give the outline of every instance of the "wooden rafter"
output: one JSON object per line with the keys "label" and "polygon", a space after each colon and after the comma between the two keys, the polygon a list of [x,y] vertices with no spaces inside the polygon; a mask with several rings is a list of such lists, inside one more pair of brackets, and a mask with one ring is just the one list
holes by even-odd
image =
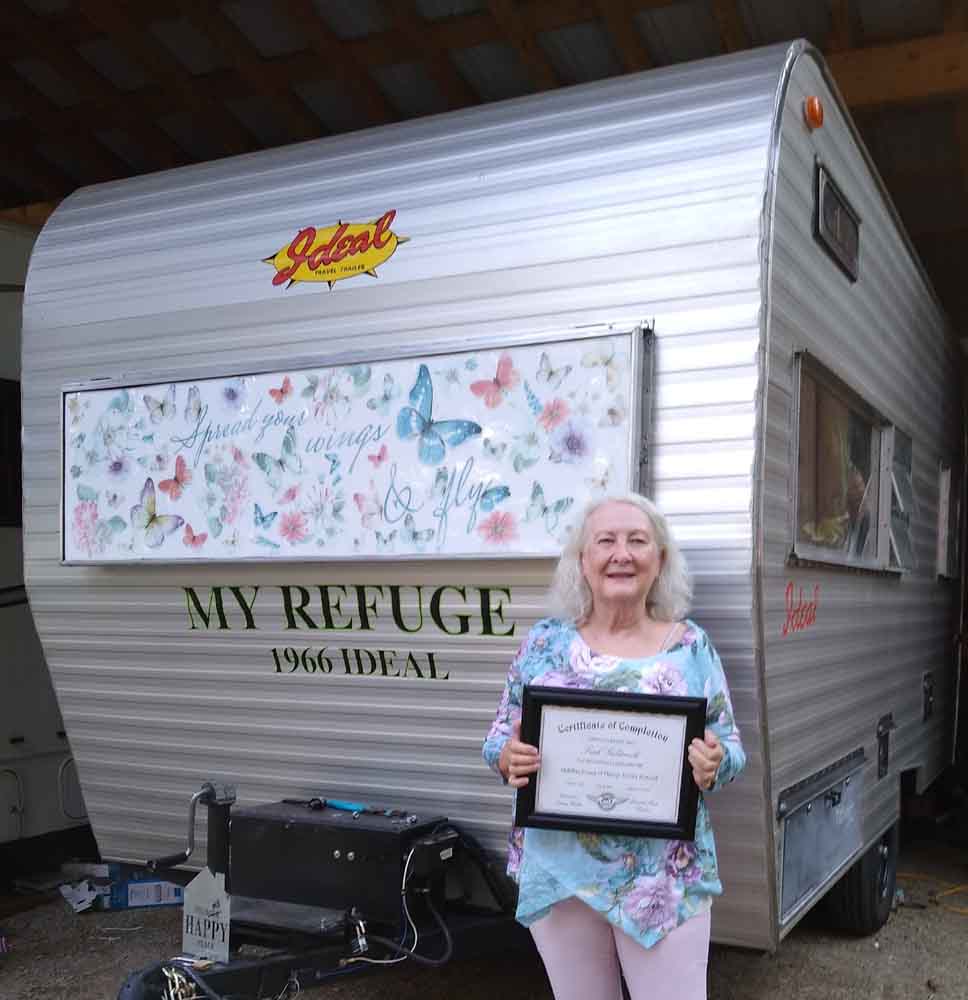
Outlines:
{"label": "wooden rafter", "polygon": [[633,12],[626,0],[596,0],[596,8],[625,72],[635,72],[649,69],[655,64],[635,22]]}
{"label": "wooden rafter", "polygon": [[713,0],[712,10],[718,29],[722,46],[725,52],[733,52],[742,50],[750,47],[750,38],[739,9],[737,0]]}
{"label": "wooden rafter", "polygon": [[960,95],[968,93],[968,32],[958,31],[886,45],[881,45],[830,54],[828,61],[847,103],[853,108],[866,108],[923,101]]}
{"label": "wooden rafter", "polygon": [[54,201],[37,202],[24,205],[11,209],[0,210],[0,220],[30,226],[42,226],[53,212],[59,202]]}
{"label": "wooden rafter", "polygon": [[[128,164],[94,139],[89,130],[82,127],[73,114],[66,114],[50,100],[36,91],[18,76],[0,69],[0,95],[23,112],[23,118],[0,124],[0,136],[6,149],[16,150],[34,164],[34,170],[41,171],[41,166],[32,153],[37,144],[44,141],[54,141],[70,151],[71,156],[87,166],[85,173],[92,180],[106,180],[125,175],[130,169]],[[48,169],[45,173],[43,197],[62,195],[75,188],[77,181],[57,169],[61,182],[59,187],[53,187],[54,180]]]}
{"label": "wooden rafter", "polygon": [[282,75],[270,68],[243,32],[223,14],[216,0],[177,0],[178,9],[197,31],[204,36],[227,57],[235,71],[257,93],[271,97],[274,107],[287,121],[291,140],[295,141],[319,137],[324,131],[321,122],[290,88],[288,75]]}
{"label": "wooden rafter", "polygon": [[207,89],[199,87],[186,68],[157,41],[128,16],[129,7],[124,7],[116,0],[79,0],[80,10],[96,28],[113,40],[151,76],[163,84],[178,97],[185,110],[199,114],[219,137],[222,150],[227,154],[250,151],[259,145],[254,138]]}
{"label": "wooden rafter", "polygon": [[15,17],[11,18],[10,31],[23,53],[29,53],[44,59],[72,86],[82,101],[96,101],[102,106],[108,104],[114,107],[108,118],[101,117],[102,127],[118,126],[126,130],[137,142],[158,169],[177,166],[186,162],[188,158],[185,153],[169,135],[128,102],[114,100],[119,94],[63,37],[56,19],[40,17],[21,1]]}
{"label": "wooden rafter", "polygon": [[[962,180],[962,190],[968,198],[968,95],[963,95],[954,108],[954,129]],[[946,32],[965,32],[968,28],[968,0],[946,0],[944,12],[944,28]]]}
{"label": "wooden rafter", "polygon": [[488,0],[488,7],[493,18],[503,37],[517,52],[529,74],[537,90],[554,89],[559,85],[559,81],[550,61],[541,48],[537,40],[533,17],[526,20],[525,11],[516,7],[514,0]]}
{"label": "wooden rafter", "polygon": [[830,29],[825,44],[825,49],[827,53],[844,51],[852,49],[857,44],[856,15],[854,0],[833,0],[830,12],[831,20]]}
{"label": "wooden rafter", "polygon": [[400,115],[387,99],[368,71],[368,62],[357,57],[353,47],[341,42],[319,16],[310,0],[288,0],[276,8],[277,14],[287,18],[300,29],[309,46],[318,56],[315,79],[337,79],[355,99],[370,125],[398,120]]}
{"label": "wooden rafter", "polygon": [[426,29],[432,23],[421,18],[411,6],[410,2],[398,2],[388,7],[393,13],[395,27],[412,51],[420,54],[426,64],[428,72],[452,109],[474,105],[480,102],[480,97],[458,71],[448,54],[448,49],[442,47]]}

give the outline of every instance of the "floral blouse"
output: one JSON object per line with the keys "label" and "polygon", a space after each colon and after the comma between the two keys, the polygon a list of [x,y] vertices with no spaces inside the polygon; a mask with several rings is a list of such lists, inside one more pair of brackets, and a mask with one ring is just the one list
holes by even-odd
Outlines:
{"label": "floral blouse", "polygon": [[[689,918],[709,908],[712,897],[722,892],[710,819],[700,794],[694,842],[516,827],[511,830],[508,872],[519,884],[517,919],[526,927],[546,914],[553,904],[574,895],[648,948]],[[707,725],[720,739],[725,752],[713,788],[733,780],[746,763],[721,662],[704,630],[689,620],[679,642],[651,657],[632,659],[593,653],[572,623],[546,618],[534,625],[511,664],[497,715],[484,742],[483,756],[497,773],[500,753],[521,713],[522,689],[527,684],[703,697],[707,698]]]}

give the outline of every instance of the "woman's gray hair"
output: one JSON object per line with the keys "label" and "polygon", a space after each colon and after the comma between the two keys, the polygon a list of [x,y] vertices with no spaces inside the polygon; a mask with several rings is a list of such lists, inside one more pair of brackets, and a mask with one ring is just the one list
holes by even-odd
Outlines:
{"label": "woman's gray hair", "polygon": [[592,595],[582,571],[580,555],[587,540],[587,525],[589,517],[605,503],[623,503],[636,507],[648,517],[654,529],[655,540],[664,558],[661,569],[646,599],[646,608],[653,618],[666,621],[679,621],[689,612],[691,598],[691,582],[685,560],[669,529],[667,520],[651,500],[635,492],[598,498],[588,504],[576,524],[557,564],[549,596],[552,613],[558,617],[580,623],[585,620],[592,610]]}

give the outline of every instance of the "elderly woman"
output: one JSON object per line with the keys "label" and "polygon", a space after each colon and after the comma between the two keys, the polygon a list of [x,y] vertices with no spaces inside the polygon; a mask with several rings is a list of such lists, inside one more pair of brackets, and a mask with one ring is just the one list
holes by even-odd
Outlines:
{"label": "elderly woman", "polygon": [[[499,711],[484,743],[484,759],[515,789],[523,787],[540,766],[538,750],[520,740],[521,699],[524,685],[591,688],[707,698],[706,734],[689,745],[688,758],[694,780],[703,792],[730,782],[746,764],[720,659],[702,628],[683,617],[688,609],[690,586],[684,562],[661,513],[647,498],[633,494],[593,502],[587,509],[558,563],[552,594],[563,616],[539,621],[530,632],[511,665]],[[512,830],[508,871],[519,882],[518,920],[530,928],[558,1000],[620,1000],[622,973],[633,1000],[704,1000],[712,897],[722,892],[709,817],[700,797],[694,842],[537,829]]]}

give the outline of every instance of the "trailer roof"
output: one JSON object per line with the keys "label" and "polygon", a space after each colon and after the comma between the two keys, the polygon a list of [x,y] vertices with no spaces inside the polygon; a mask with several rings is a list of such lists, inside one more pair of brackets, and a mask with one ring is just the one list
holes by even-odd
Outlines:
{"label": "trailer roof", "polygon": [[957,270],[968,246],[968,0],[809,0],[781,5],[772,0],[356,0],[352,5],[335,0],[196,0],[144,5],[111,0],[12,0],[0,12],[0,189],[0,215],[39,225],[60,199],[81,186],[508,98],[804,36],[823,51],[941,297],[956,323],[968,319],[968,291]]}

